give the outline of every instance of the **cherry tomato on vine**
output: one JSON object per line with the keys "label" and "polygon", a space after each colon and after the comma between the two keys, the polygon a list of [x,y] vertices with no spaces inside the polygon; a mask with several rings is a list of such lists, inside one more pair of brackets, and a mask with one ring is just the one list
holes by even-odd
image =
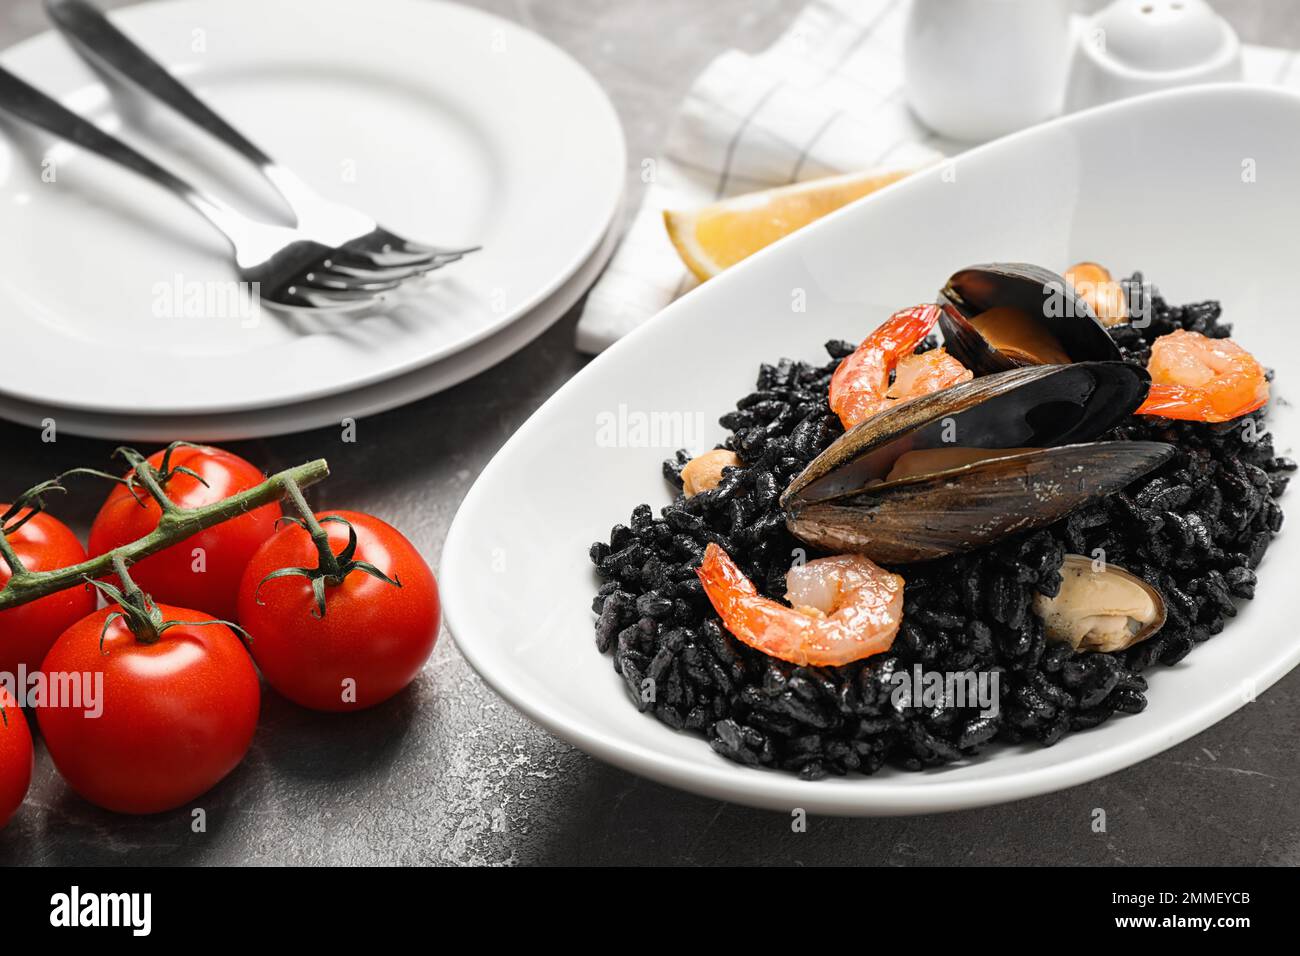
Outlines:
{"label": "cherry tomato on vine", "polygon": [[21,804],[28,790],[33,770],[34,758],[32,739],[25,716],[12,695],[0,686],[0,709],[4,716],[0,721],[0,830],[6,825]]}
{"label": "cherry tomato on vine", "polygon": [[[62,632],[95,609],[97,599],[89,586],[79,586],[62,591],[0,613],[0,672],[16,675],[21,664],[31,671],[38,669],[46,653]],[[29,571],[47,571],[67,567],[84,561],[87,555],[79,540],[67,526],[49,514],[42,512],[29,519],[7,537],[18,558]],[[0,556],[0,588],[5,587],[12,575],[8,563]],[[0,515],[9,510],[9,505],[0,503]],[[11,524],[30,512],[23,512]]]}
{"label": "cherry tomato on vine", "polygon": [[[199,609],[220,619],[235,617],[237,591],[244,568],[260,544],[272,535],[281,512],[279,503],[271,503],[199,533],[135,564],[131,573],[141,588],[158,600],[182,607]],[[175,504],[188,509],[214,503],[262,483],[264,476],[258,468],[236,455],[217,448],[181,446],[149,456],[148,463],[162,473],[163,490]],[[98,556],[147,535],[159,525],[161,507],[137,484],[138,501],[126,486],[115,486],[93,523],[89,541],[91,556]],[[178,469],[188,469],[203,480]]]}
{"label": "cherry tomato on vine", "polygon": [[[351,570],[337,583],[325,580],[323,617],[319,613],[311,581],[300,575],[282,576],[264,581],[270,574],[290,568],[317,568],[320,556],[308,532],[298,525],[285,526],[261,547],[246,568],[239,594],[239,622],[251,634],[251,652],[268,683],[287,698],[303,706],[324,711],[362,710],[389,698],[412,682],[433,650],[440,624],[440,604],[434,575],[416,548],[398,531],[378,518],[357,512],[337,511],[317,515],[328,534],[331,552],[365,564],[400,583],[400,588],[363,570]],[[348,556],[349,524],[356,534],[355,551]]]}
{"label": "cherry tomato on vine", "polygon": [[50,702],[37,709],[37,720],[53,762],[72,789],[90,802],[113,811],[136,814],[160,812],[182,806],[210,789],[240,763],[252,742],[260,706],[260,688],[256,671],[243,645],[230,628],[197,611],[156,605],[165,621],[212,622],[202,626],[183,624],[169,627],[151,643],[139,640],[120,616],[104,630],[107,619],[122,608],[113,605],[93,613],[64,632],[43,662],[46,673],[103,675],[98,716],[84,694],[79,706],[66,706],[70,701]]}

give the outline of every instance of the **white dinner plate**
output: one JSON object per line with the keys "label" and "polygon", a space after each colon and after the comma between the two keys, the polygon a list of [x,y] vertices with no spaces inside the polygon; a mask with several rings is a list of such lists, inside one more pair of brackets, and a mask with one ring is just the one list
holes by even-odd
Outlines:
{"label": "white dinner plate", "polygon": [[1295,283],[1295,214],[1300,204],[1300,97],[1261,88],[1218,86],[1159,94],[1068,117],[971,151],[949,166],[923,172],[822,219],[707,282],[602,354],[549,400],[510,440],[473,485],[451,527],[441,562],[440,585],[449,627],[462,651],[487,682],[528,717],[597,757],[657,780],[721,799],[785,810],[861,815],[928,813],[1002,802],[1083,783],[1144,759],[1204,729],[1268,687],[1300,660],[1293,599],[1300,535],[1282,532],[1260,568],[1257,596],[1226,629],[1175,666],[1152,670],[1148,709],[1069,736],[1054,747],[999,747],[970,762],[920,773],[886,769],[876,775],[805,781],[787,773],[749,768],[722,759],[699,737],[674,731],[633,708],[609,658],[595,651],[591,600],[599,583],[586,552],[641,501],[659,507],[672,500],[659,466],[672,447],[644,447],[655,435],[647,421],[710,422],[693,440],[693,451],[705,450],[726,434],[712,422],[752,389],[758,365],[784,356],[825,361],[823,341],[859,337],[899,306],[932,299],[945,278],[963,265],[992,261],[1030,261],[1061,268],[1082,258],[1102,261],[1123,274],[1140,268],[1174,302],[1221,298],[1236,339],[1277,371],[1269,420],[1281,455],[1290,452],[1296,436],[1300,360]]}
{"label": "white dinner plate", "polygon": [[220,442],[272,436],[338,424],[346,418],[359,419],[405,405],[454,386],[494,366],[528,345],[572,308],[600,274],[617,244],[619,230],[616,225],[608,232],[594,255],[562,286],[508,328],[445,359],[358,390],[274,408],[203,416],[141,416],[105,415],[22,402],[0,395],[0,418],[39,428],[52,419],[61,433],[104,439],[164,443],[176,440]]}
{"label": "white dinner plate", "polygon": [[[423,0],[183,0],[129,7],[113,19],[251,138],[325,194],[360,207],[400,234],[443,245],[483,244],[482,250],[391,296],[366,315],[289,320],[223,300],[233,278],[223,239],[183,203],[144,179],[6,120],[0,127],[0,327],[7,354],[27,356],[0,375],[0,392],[21,401],[105,413],[195,415],[261,409],[357,389],[445,358],[507,328],[547,298],[589,260],[618,210],[626,162],[621,129],[606,95],[584,69],[555,46],[515,24],[465,7]],[[166,115],[147,112],[120,123],[117,101],[61,37],[45,33],[0,55],[5,66],[214,191],[255,190],[257,211],[283,215],[256,173]],[[176,148],[152,147],[140,129],[160,131]]]}

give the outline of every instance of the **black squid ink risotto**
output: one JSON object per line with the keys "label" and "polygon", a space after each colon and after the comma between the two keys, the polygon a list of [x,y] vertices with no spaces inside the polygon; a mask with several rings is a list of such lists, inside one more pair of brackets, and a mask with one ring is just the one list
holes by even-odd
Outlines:
{"label": "black squid ink risotto", "polygon": [[[1183,406],[1202,397],[1196,390],[1164,389],[1174,403],[1157,405],[1154,385],[1141,414],[1124,414],[1086,447],[1064,434],[1045,451],[1007,446],[1002,462],[1056,460],[1073,449],[1096,448],[1102,476],[1054,520],[1007,518],[990,540],[965,537],[954,553],[927,552],[923,534],[900,545],[919,552],[902,556],[886,546],[879,563],[903,578],[901,616],[887,649],[834,666],[767,653],[728,629],[699,574],[707,549],[725,552],[763,600],[781,601],[793,565],[845,551],[872,552],[891,519],[881,502],[906,516],[929,494],[958,488],[937,511],[960,518],[976,496],[958,482],[871,477],[816,520],[801,520],[787,494],[852,438],[873,428],[871,418],[847,434],[832,406],[832,375],[865,346],[832,340],[824,365],[782,359],[759,369],[756,387],[719,420],[730,433],[697,489],[685,449],[662,467],[677,496],[658,514],[642,503],[589,552],[602,583],[593,602],[597,648],[611,655],[633,705],[672,728],[704,736],[719,755],[743,764],[799,773],[804,778],[875,772],[886,765],[915,770],[973,758],[996,741],[1053,745],[1069,733],[1144,710],[1151,667],[1176,663],[1223,628],[1256,589],[1256,570],[1284,519],[1278,501],[1296,464],[1275,454],[1262,407],[1221,421],[1199,420]],[[1071,364],[1101,358],[1145,382],[1156,342],[1191,343],[1235,363],[1238,352],[1216,301],[1171,307],[1136,275],[1122,283],[1125,305],[1084,294],[1079,267],[1065,274],[1089,305],[1073,326],[1016,297],[1051,273],[1029,267],[987,266],[956,273],[941,297],[945,356],[934,333],[907,344],[908,361],[885,373],[892,389],[913,373],[947,366],[971,380],[876,415],[925,434],[921,407],[945,394],[979,394],[967,431],[978,427],[979,403],[995,381],[1016,381],[988,402],[1027,394],[1016,375],[1047,381],[1039,360],[1017,361],[1010,340]],[[1099,556],[1151,592],[1161,606],[1158,620],[1140,634],[1134,626],[1113,643],[1059,639],[1041,609],[1064,593],[1075,556]],[[899,675],[916,673],[997,675],[994,708],[947,696],[899,701]],[[1160,448],[1149,453],[1127,479],[1128,452]],[[869,453],[892,435],[861,442]],[[1261,368],[1257,394],[1268,395]]]}

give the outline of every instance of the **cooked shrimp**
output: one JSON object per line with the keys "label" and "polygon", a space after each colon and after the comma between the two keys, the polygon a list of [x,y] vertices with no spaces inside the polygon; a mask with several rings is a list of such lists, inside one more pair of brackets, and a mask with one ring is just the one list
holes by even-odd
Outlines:
{"label": "cooked shrimp", "polygon": [[710,542],[697,574],[712,604],[728,630],[741,641],[765,654],[799,665],[840,666],[890,649],[901,624],[904,578],[884,570],[864,556],[849,554],[814,560],[792,569],[787,575],[787,597],[793,608],[762,596],[721,546]]}
{"label": "cooked shrimp", "polygon": [[856,350],[839,364],[831,380],[829,394],[830,406],[847,429],[885,409],[892,399],[912,398],[946,387],[971,375],[944,351],[941,356],[909,364],[909,380],[893,395],[890,387],[890,374],[912,355],[917,345],[930,333],[940,314],[939,306],[931,304],[911,307],[897,312],[866,338]]}
{"label": "cooked shrimp", "polygon": [[715,449],[692,458],[683,468],[681,474],[684,494],[689,497],[711,490],[721,482],[724,469],[730,467],[740,467],[743,463],[735,453],[726,449]]}
{"label": "cooked shrimp", "polygon": [[1147,398],[1135,413],[1190,421],[1226,422],[1258,409],[1269,400],[1269,385],[1263,368],[1253,356],[1230,339],[1213,339],[1194,332],[1180,330],[1157,338],[1153,344],[1148,369],[1153,382]]}
{"label": "cooked shrimp", "polygon": [[896,366],[893,384],[887,389],[886,398],[892,401],[902,401],[939,391],[961,382],[973,379],[973,373],[952,356],[942,346],[922,353],[906,355]]}

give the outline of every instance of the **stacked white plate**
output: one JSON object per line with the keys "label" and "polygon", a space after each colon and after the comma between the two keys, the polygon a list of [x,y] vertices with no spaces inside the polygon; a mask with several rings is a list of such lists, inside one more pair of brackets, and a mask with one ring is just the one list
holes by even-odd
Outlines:
{"label": "stacked white plate", "polygon": [[[90,154],[5,121],[0,126],[0,328],[5,364],[0,380],[0,417],[36,426],[52,418],[65,433],[135,440],[232,440],[316,427],[396,407],[461,382],[521,349],[571,307],[599,273],[610,253],[626,164],[621,127],[605,94],[583,67],[548,42],[508,21],[452,4],[408,0],[181,0],[130,7],[113,15],[115,22],[258,144],[325,194],[359,207],[404,236],[445,246],[482,245],[482,251],[391,294],[367,313],[290,320],[262,308],[235,286],[224,240],[184,204],[157,187]],[[0,55],[3,65],[194,181],[266,217],[286,216],[258,175],[214,142],[106,84],[59,36],[47,32]]]}

